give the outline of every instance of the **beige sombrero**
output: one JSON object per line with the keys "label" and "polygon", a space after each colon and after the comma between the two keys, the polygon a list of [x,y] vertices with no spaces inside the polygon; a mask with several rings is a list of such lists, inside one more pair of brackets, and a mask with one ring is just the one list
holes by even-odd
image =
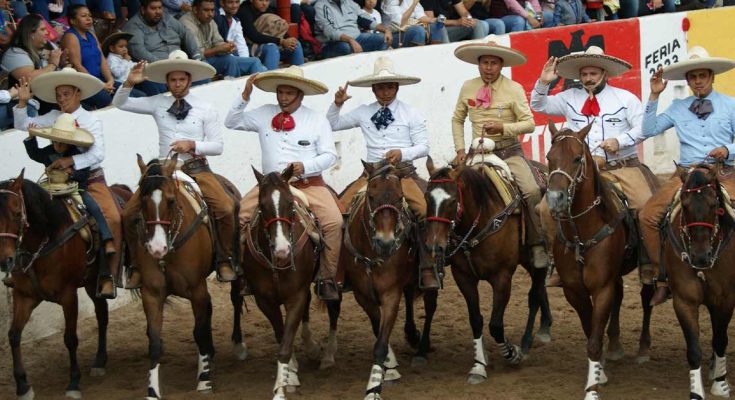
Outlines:
{"label": "beige sombrero", "polygon": [[303,71],[300,67],[295,66],[291,66],[284,69],[265,72],[258,75],[253,82],[255,86],[264,91],[275,93],[279,85],[291,86],[303,91],[304,95],[316,95],[328,93],[328,87],[324,84],[315,80],[305,78]]}
{"label": "beige sombrero", "polygon": [[81,73],[72,68],[64,68],[60,71],[49,72],[38,76],[31,81],[31,90],[36,97],[48,103],[56,103],[56,88],[59,86],[72,86],[78,88],[81,93],[81,99],[83,100],[93,96],[105,88],[105,84],[97,78],[87,73]]}
{"label": "beige sombrero", "polygon": [[484,43],[472,43],[459,46],[454,50],[454,55],[461,60],[473,64],[478,64],[481,56],[489,55],[498,57],[503,60],[503,66],[508,67],[523,65],[527,62],[527,57],[521,52],[511,48],[497,44],[494,39],[494,35],[491,35],[490,40]]}
{"label": "beige sombrero", "polygon": [[686,73],[698,69],[707,69],[711,70],[716,74],[722,73],[735,68],[735,61],[721,57],[710,57],[706,49],[699,46],[695,46],[690,49],[688,55],[688,59],[674,64],[663,69],[663,78],[669,80],[686,80]]}
{"label": "beige sombrero", "polygon": [[134,35],[126,32],[119,31],[111,34],[103,41],[102,46],[102,52],[106,57],[109,53],[109,46],[116,42],[120,39],[124,39],[129,41]]}
{"label": "beige sombrero", "polygon": [[34,136],[42,137],[54,141],[65,143],[82,147],[89,147],[93,145],[95,140],[92,134],[88,131],[79,127],[75,119],[71,114],[65,113],[58,116],[53,126],[45,128],[30,128],[29,133]]}
{"label": "beige sombrero", "polygon": [[608,77],[613,77],[618,76],[628,71],[632,68],[631,64],[621,59],[604,53],[603,49],[597,46],[591,46],[583,52],[575,52],[559,58],[557,65],[557,74],[566,79],[579,79],[580,73],[580,69],[586,67],[597,67],[605,70]]}
{"label": "beige sombrero", "polygon": [[209,64],[201,61],[189,59],[188,55],[183,50],[174,50],[169,55],[168,59],[156,61],[146,66],[145,71],[146,79],[152,82],[164,84],[167,82],[166,78],[169,73],[177,71],[186,72],[191,75],[192,82],[210,79],[216,74],[215,68]]}
{"label": "beige sombrero", "polygon": [[377,59],[374,64],[374,70],[373,74],[364,76],[348,82],[349,84],[356,87],[370,87],[375,84],[384,83],[396,83],[401,86],[415,84],[421,81],[421,78],[397,74],[394,71],[394,64],[390,58],[382,56]]}

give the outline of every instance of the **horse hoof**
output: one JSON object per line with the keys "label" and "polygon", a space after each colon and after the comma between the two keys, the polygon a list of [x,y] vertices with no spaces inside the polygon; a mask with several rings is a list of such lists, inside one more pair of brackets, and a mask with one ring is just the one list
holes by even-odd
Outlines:
{"label": "horse hoof", "polygon": [[475,374],[470,374],[467,380],[467,383],[472,385],[477,384],[484,382],[487,378],[483,376]]}
{"label": "horse hoof", "polygon": [[635,362],[638,364],[642,364],[646,363],[650,361],[650,356],[648,355],[642,355],[637,357],[636,356]]}
{"label": "horse hoof", "polygon": [[414,356],[411,361],[411,367],[417,368],[418,367],[423,367],[427,365],[429,360],[425,357],[419,356]]}
{"label": "horse hoof", "polygon": [[106,369],[104,368],[94,368],[94,367],[90,369],[90,376],[93,377],[100,377],[105,376],[106,373]]}
{"label": "horse hoof", "polygon": [[284,394],[280,393],[279,393],[275,395],[274,396],[272,400],[287,400],[286,396]]}
{"label": "horse hoof", "polygon": [[82,397],[81,391],[77,390],[69,390],[65,391],[65,397],[73,399],[81,399]]}
{"label": "horse hoof", "polygon": [[402,377],[398,370],[394,368],[389,368],[391,369],[387,369],[384,375],[384,382],[387,383],[397,383],[401,378]]}
{"label": "horse hoof", "polygon": [[238,344],[234,344],[233,351],[235,356],[239,361],[243,361],[247,359],[248,354],[248,350],[246,345],[243,343],[236,343]]}
{"label": "horse hoof", "polygon": [[623,349],[622,348],[618,349],[618,350],[610,352],[606,354],[605,359],[611,361],[618,361],[624,358],[625,354]]}
{"label": "horse hoof", "polygon": [[547,344],[551,342],[552,338],[550,333],[542,332],[538,332],[535,337],[536,340],[542,343]]}
{"label": "horse hoof", "polygon": [[197,392],[201,394],[209,394],[213,392],[213,388],[212,381],[198,381],[197,386]]}
{"label": "horse hoof", "polygon": [[32,386],[26,393],[17,397],[17,400],[32,400],[35,398],[35,394],[32,388]]}
{"label": "horse hoof", "polygon": [[366,395],[363,400],[381,400],[381,398],[380,394],[376,393],[370,393]]}
{"label": "horse hoof", "polygon": [[601,399],[597,391],[587,391],[585,395],[584,400],[599,400]]}

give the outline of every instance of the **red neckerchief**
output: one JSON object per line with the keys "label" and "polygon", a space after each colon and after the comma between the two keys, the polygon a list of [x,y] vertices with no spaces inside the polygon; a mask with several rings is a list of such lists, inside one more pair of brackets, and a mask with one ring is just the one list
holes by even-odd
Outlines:
{"label": "red neckerchief", "polygon": [[276,114],[272,120],[272,127],[274,131],[279,132],[281,131],[288,132],[295,128],[295,121],[293,117],[290,113],[284,112]]}
{"label": "red neckerchief", "polygon": [[599,116],[600,108],[599,104],[595,96],[588,96],[582,108],[581,113],[587,117],[592,116]]}

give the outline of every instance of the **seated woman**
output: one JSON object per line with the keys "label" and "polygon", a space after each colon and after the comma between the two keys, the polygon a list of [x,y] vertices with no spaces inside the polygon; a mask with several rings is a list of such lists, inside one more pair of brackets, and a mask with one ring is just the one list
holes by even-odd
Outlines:
{"label": "seated woman", "polygon": [[256,57],[259,57],[268,70],[272,70],[278,68],[279,61],[283,60],[288,62],[292,65],[302,65],[304,62],[303,50],[300,43],[297,38],[288,37],[286,32],[283,36],[277,36],[260,31],[256,27],[256,20],[263,17],[276,16],[267,12],[269,4],[269,0],[246,0],[240,5],[237,15],[241,22],[245,39],[253,43],[251,54]]}
{"label": "seated woman", "polygon": [[[94,142],[94,138],[91,133],[75,126],[76,122],[71,114],[63,114],[58,117],[53,127],[43,129],[33,128],[29,129],[29,137],[23,141],[28,155],[31,159],[42,164],[47,167],[57,159],[74,156],[83,152],[80,148],[90,147]],[[112,233],[104,217],[100,208],[93,198],[86,190],[90,171],[88,167],[77,171],[73,167],[66,171],[70,175],[70,179],[76,181],[80,190],[80,194],[87,211],[96,220],[105,254],[109,255],[115,253]],[[36,136],[44,137],[51,140],[52,144],[45,147],[39,148]]]}
{"label": "seated woman", "polygon": [[435,24],[436,20],[428,17],[420,3],[419,0],[383,0],[382,7],[384,18],[383,24],[391,27],[393,34],[392,48],[419,46],[426,44],[427,38],[427,34],[424,28],[420,23],[430,26]]}
{"label": "seated woman", "polygon": [[92,15],[85,5],[71,5],[68,10],[68,18],[71,26],[62,38],[61,47],[68,52],[69,60],[73,68],[80,72],[89,74],[106,83],[105,88],[95,95],[83,101],[82,106],[88,110],[103,108],[109,105],[112,100],[112,93],[115,88],[115,83],[107,63],[103,55],[94,31]]}

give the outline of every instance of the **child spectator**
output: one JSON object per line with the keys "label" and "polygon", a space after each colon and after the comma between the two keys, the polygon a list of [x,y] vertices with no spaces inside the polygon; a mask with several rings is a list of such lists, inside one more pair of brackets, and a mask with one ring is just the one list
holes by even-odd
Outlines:
{"label": "child spectator", "polygon": [[378,24],[382,24],[382,18],[380,12],[375,8],[377,4],[377,0],[365,0],[364,5],[362,9],[369,15],[374,22]]}
{"label": "child spectator", "polygon": [[12,87],[8,90],[0,90],[0,130],[10,129],[13,125],[13,119],[11,107],[10,103],[13,99],[17,98],[18,92],[17,87]]}
{"label": "child spectator", "polygon": [[[132,60],[127,47],[129,39],[134,35],[124,32],[117,32],[108,36],[104,41],[102,46],[102,50],[114,80],[116,90],[126,80],[130,71],[135,64]],[[131,97],[145,97],[145,93],[137,89],[133,88],[131,92]]]}

